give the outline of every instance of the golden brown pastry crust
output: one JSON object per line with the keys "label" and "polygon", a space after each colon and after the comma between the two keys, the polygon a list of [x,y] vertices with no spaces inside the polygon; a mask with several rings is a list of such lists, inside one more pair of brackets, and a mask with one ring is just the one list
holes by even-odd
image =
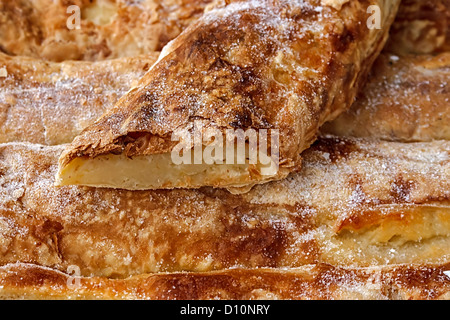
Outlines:
{"label": "golden brown pastry crust", "polygon": [[68,143],[88,125],[94,122],[106,110],[114,105],[121,96],[127,92],[158,58],[159,53],[155,52],[142,56],[97,62],[68,61],[60,63],[46,62],[38,59],[23,57],[11,57],[0,53],[0,69],[5,71],[0,78],[0,142],[30,142],[50,145]]}
{"label": "golden brown pastry crust", "polygon": [[[62,1],[42,0],[37,1],[21,0],[1,0],[0,5],[0,50],[11,55],[19,55],[45,59],[52,61],[75,60],[98,60],[137,56],[162,49],[165,44],[174,38],[192,22],[202,15],[205,8],[212,0],[147,0],[141,1],[137,4],[127,0],[78,0]],[[68,8],[73,5],[79,6],[81,15],[80,29],[69,29],[66,24],[73,12],[67,13]]]}
{"label": "golden brown pastry crust", "polygon": [[[300,167],[301,159],[299,154],[315,140],[319,126],[336,116],[351,104],[372,63],[384,44],[399,2],[380,0],[348,1],[338,10],[330,6],[320,6],[320,1],[314,0],[298,2],[261,0],[257,1],[232,1],[209,11],[166,47],[155,65],[145,76],[138,87],[128,93],[111,109],[73,141],[60,158],[61,172],[76,157],[94,157],[107,154],[124,154],[129,157],[170,152],[176,144],[171,138],[175,130],[189,129],[195,119],[203,120],[203,132],[213,127],[225,134],[226,129],[278,129],[280,134],[279,151],[279,169],[276,175],[268,177],[256,174],[248,175],[244,180],[234,181],[232,176],[225,186],[250,185],[284,177]],[[368,28],[366,22],[369,16],[366,9],[371,5],[380,5],[383,19],[381,30]],[[181,185],[161,184],[162,188],[185,187],[198,187],[182,180]],[[208,184],[216,187],[223,186],[223,180]]]}
{"label": "golden brown pastry crust", "polygon": [[[76,187],[53,188],[52,183],[57,157],[62,148],[25,144],[5,144],[0,146],[0,239],[1,243],[0,298],[71,299],[262,299],[450,299],[449,256],[445,249],[449,247],[449,142],[438,142],[406,144],[329,138],[323,138],[305,153],[305,166],[302,171],[284,180],[257,187],[246,195],[236,196],[212,189],[134,192]],[[80,87],[91,79],[83,70],[94,69],[97,73],[95,83],[103,90],[105,83],[97,81],[99,68],[68,62],[67,69],[26,59],[21,61],[8,58],[8,65],[14,65],[14,81],[30,89],[39,86],[19,74],[39,76],[30,69],[33,64],[46,77],[55,70],[57,81],[43,80],[54,91],[63,73],[70,79],[76,79],[75,68],[81,68]],[[5,139],[29,141],[35,135],[45,143],[60,143],[55,133],[73,134],[72,125],[59,131],[60,122],[50,122],[51,135],[42,133],[43,124],[36,124],[36,119],[47,119],[41,114],[29,113],[26,122],[39,128],[28,132],[5,133]],[[100,275],[80,278],[80,288],[67,287],[70,278],[64,273],[70,265],[80,266],[83,275]],[[114,82],[114,74],[124,75],[125,64],[113,61],[104,72]],[[415,132],[413,140],[425,139],[439,132],[441,125]],[[76,89],[67,91],[66,98],[71,99],[80,94],[100,99],[100,93]],[[436,59],[423,57],[419,65],[436,73]],[[398,63],[407,69],[417,65],[418,58],[402,58]],[[152,271],[175,271],[182,269],[198,271],[219,270],[208,272],[147,274]],[[442,95],[434,94],[430,98],[442,103]],[[123,91],[121,80],[110,85]],[[250,267],[250,269],[223,269],[231,266]],[[86,118],[72,108],[69,114]],[[372,138],[385,133],[384,127],[381,133],[373,130]],[[410,139],[411,132],[396,135]],[[131,58],[132,65],[145,66]],[[125,279],[112,279],[107,277],[129,277]],[[131,75],[125,82],[132,82]]]}
{"label": "golden brown pastry crust", "polygon": [[[101,62],[74,62],[52,63],[24,57],[10,57],[0,53],[0,69],[5,70],[5,76],[0,76],[0,142],[30,142],[50,145],[68,143],[87,126],[91,124],[118,100],[120,96],[129,90],[158,58],[159,53],[155,52],[144,57],[126,58]],[[360,92],[352,108],[333,121],[324,125],[321,132],[344,136],[368,137],[399,141],[425,141],[450,138],[448,113],[449,93],[446,85],[450,70],[449,53],[417,56],[399,56],[385,52],[377,59],[364,87]]]}
{"label": "golden brown pastry crust", "polygon": [[395,21],[392,26],[389,39],[385,49],[390,52],[401,55],[408,54],[430,54],[447,51],[450,51],[450,0],[403,0],[401,4]]}
{"label": "golden brown pastry crust", "polygon": [[429,55],[413,56],[398,56],[388,53],[383,53],[376,61],[366,84],[359,94],[357,100],[348,111],[342,114],[335,120],[324,125],[321,131],[341,136],[367,137],[398,141],[428,141],[436,139],[443,139],[450,140],[450,91],[449,87],[450,71],[450,51],[433,56]]}
{"label": "golden brown pastry crust", "polygon": [[221,189],[132,191],[71,186],[57,187],[53,185],[57,158],[63,146],[49,147],[25,144],[7,144],[0,147],[2,177],[0,205],[1,240],[0,264],[19,262],[34,263],[64,271],[71,265],[79,266],[82,276],[99,276],[121,278],[145,273],[186,270],[203,272],[234,267],[251,268],[262,267],[289,268],[318,263],[327,263],[338,266],[360,267],[415,263],[445,263],[449,262],[450,230],[449,199],[450,195],[449,166],[449,141],[409,144],[323,138],[304,154],[303,170],[283,180],[257,186],[247,194],[233,195]]}
{"label": "golden brown pastry crust", "polygon": [[231,299],[237,300],[270,299],[324,299],[329,300],[333,299],[412,300],[450,299],[450,278],[448,274],[450,264],[438,265],[401,265],[371,268],[342,268],[324,264],[310,265],[290,270],[276,269],[236,269],[207,273],[195,273],[149,274],[118,280],[94,277],[73,279],[61,272],[40,266],[27,264],[10,264],[0,268],[0,298],[7,299],[129,299],[180,300]]}

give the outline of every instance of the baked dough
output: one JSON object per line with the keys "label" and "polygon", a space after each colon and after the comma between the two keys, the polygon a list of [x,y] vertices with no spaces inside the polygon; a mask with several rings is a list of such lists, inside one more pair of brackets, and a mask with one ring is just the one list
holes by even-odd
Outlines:
{"label": "baked dough", "polygon": [[385,50],[398,55],[413,54],[431,54],[441,52],[450,51],[450,0],[403,0],[391,29],[389,39]]}
{"label": "baked dough", "polygon": [[321,264],[304,266],[300,268],[286,270],[280,269],[236,269],[207,273],[196,273],[148,274],[120,280],[94,277],[90,278],[76,278],[52,269],[30,264],[11,264],[0,267],[0,298],[7,299],[104,299],[203,300],[207,299],[240,300],[305,299],[303,300],[320,299],[332,300],[343,299],[353,300],[358,299],[389,300],[450,299],[450,289],[449,264],[439,265],[402,265],[367,268],[344,268]]}
{"label": "baked dough", "polygon": [[[155,52],[144,57],[126,58],[91,63],[70,61],[59,63],[44,62],[33,58],[11,57],[0,54],[0,69],[5,72],[0,78],[0,142],[29,142],[50,145],[68,143],[86,127],[91,124],[107,110],[114,105],[121,96],[138,83],[139,79],[158,58],[159,53]],[[344,136],[369,137],[376,139],[399,141],[429,141],[435,139],[450,139],[448,104],[449,92],[445,84],[450,76],[450,53],[416,56],[412,55],[400,56],[385,52],[376,61],[367,80],[367,83],[350,110],[322,127],[321,132]]]}
{"label": "baked dough", "polygon": [[[417,92],[410,95],[418,109],[417,119],[428,119],[432,125],[428,128],[419,121],[418,130],[400,130],[403,121],[372,129],[368,139],[323,137],[309,150],[305,152],[303,169],[284,180],[257,186],[245,195],[233,195],[218,189],[139,191],[114,190],[69,186],[55,188],[53,184],[57,159],[63,148],[24,143],[0,144],[0,298],[15,299],[254,299],[450,299],[449,226],[449,141],[414,143],[376,142],[377,138],[406,141],[431,140],[446,127],[430,112],[434,107],[417,98]],[[126,92],[147,68],[146,62],[135,58],[93,64],[66,62],[62,64],[49,64],[22,57],[12,58],[0,56],[0,105],[6,103],[2,118],[0,141],[33,141],[49,145],[65,142],[116,100],[120,92]],[[378,60],[384,66],[372,73],[369,86],[381,89],[385,78],[391,79],[421,70],[420,77],[401,82],[404,86],[427,82],[426,89],[438,88],[438,82],[447,71],[443,57],[398,57],[387,54]],[[68,287],[73,281],[68,274],[71,267],[80,267],[80,287]],[[388,121],[385,115],[362,108],[369,121]],[[429,98],[442,107],[445,91],[430,92]],[[61,85],[64,89],[64,103],[52,104]],[[402,104],[390,110],[395,114],[402,114]],[[392,135],[385,135],[389,125],[396,129]],[[344,6],[346,0],[327,3]],[[387,62],[396,62],[391,74]],[[83,104],[79,96],[96,103]],[[59,112],[69,115],[73,122],[68,122]],[[435,76],[426,78],[425,70]]]}
{"label": "baked dough", "polygon": [[[360,85],[383,46],[400,1],[383,0],[345,1],[338,10],[331,6],[320,6],[319,0],[297,1],[255,1],[232,1],[210,10],[178,37],[164,48],[159,60],[143,78],[138,86],[125,95],[117,104],[92,125],[87,127],[60,156],[60,168],[56,180],[57,185],[82,185],[136,190],[166,188],[197,188],[203,186],[224,187],[243,193],[256,184],[283,178],[301,167],[300,153],[312,144],[321,125],[326,121],[334,118],[352,103]],[[224,138],[227,129],[255,130],[258,134],[265,130],[278,130],[279,142],[257,150],[267,158],[270,170],[266,170],[260,157],[254,163],[246,159],[241,165],[228,158],[224,164],[205,164],[175,163],[171,154],[180,143],[186,147],[188,155],[194,148],[185,136],[175,143],[173,135],[184,130],[190,138],[196,120],[201,122],[203,136],[207,135],[209,130],[217,130]],[[378,5],[382,13],[381,29],[367,27],[369,5]],[[196,144],[207,147],[213,142],[204,140]],[[226,146],[226,154],[234,151],[233,140],[230,146]]]}
{"label": "baked dough", "polygon": [[[141,0],[136,3],[126,0],[79,0],[65,1],[43,0],[36,1],[22,0],[7,1],[1,0],[0,5],[0,50],[10,55],[27,56],[53,61],[74,60],[89,60],[93,61],[126,57],[133,57],[161,50],[165,44],[174,38],[192,22],[202,15],[205,8],[212,0]],[[79,8],[80,20],[79,29],[73,29],[74,16],[75,12],[73,5]]]}
{"label": "baked dough", "polygon": [[64,272],[72,265],[78,266],[82,276],[122,278],[145,273],[187,271],[206,272],[236,267],[247,268],[271,267],[276,268],[294,268],[308,264],[325,263],[337,266],[362,267],[402,264],[447,263],[450,257],[450,205],[450,141],[418,143],[375,142],[324,137],[304,154],[304,169],[283,180],[256,186],[246,194],[234,195],[225,190],[214,188],[134,191],[73,186],[54,187],[57,159],[64,146],[49,147],[26,144],[3,144],[0,149],[0,167],[2,171],[2,183],[0,187],[0,240],[1,245],[0,264],[26,262],[54,268]]}
{"label": "baked dough", "polygon": [[366,85],[349,111],[342,114],[335,120],[324,125],[320,131],[342,136],[367,137],[406,142],[413,141],[427,141],[443,139],[450,140],[450,91],[449,87],[450,71],[450,51],[436,55],[400,56],[389,53],[382,54],[375,63]]}
{"label": "baked dough", "polygon": [[68,61],[60,63],[48,62],[34,58],[22,57],[11,57],[0,53],[0,70],[4,71],[0,78],[0,142],[29,142],[50,145],[68,143],[88,125],[94,122],[106,110],[111,107],[133,86],[137,84],[138,80],[151,66],[158,59],[159,53],[155,52],[147,55],[96,62]]}
{"label": "baked dough", "polygon": [[[157,58],[160,53],[157,52],[138,57],[117,59],[111,61],[94,63],[65,61],[61,64],[46,62],[36,59],[21,57],[11,57],[0,53],[0,120],[0,142],[29,142],[52,145],[71,142],[85,127],[91,124],[109,108],[140,79]],[[448,114],[445,110],[448,94],[444,85],[449,72],[448,52],[435,57],[410,55],[403,57],[386,51],[376,62],[369,77],[367,87],[363,89],[352,109],[330,124],[326,124],[322,131],[340,135],[378,138],[401,141],[440,139],[448,139]],[[418,4],[405,1],[401,5],[389,37],[396,39],[402,36],[402,28],[396,27],[404,22],[405,16],[414,21],[425,15],[436,20],[442,15],[442,6],[437,3],[421,14],[413,10],[424,9]],[[416,43],[408,43],[409,48],[424,48]],[[388,49],[392,51],[398,50],[389,45]],[[427,99],[422,98],[422,92],[427,95]],[[173,11],[181,14],[183,9]],[[403,42],[395,40],[397,45]],[[425,91],[416,89],[425,87]]]}
{"label": "baked dough", "polygon": [[[159,52],[145,56],[117,59],[100,62],[84,62],[68,61],[60,63],[45,62],[37,59],[22,57],[11,57],[0,53],[0,68],[4,73],[0,78],[0,142],[28,142],[50,145],[68,143],[86,127],[91,124],[107,110],[114,105],[121,96],[138,83],[139,79],[158,58]],[[412,55],[400,56],[385,52],[376,61],[367,80],[365,87],[359,94],[351,109],[333,121],[324,125],[321,131],[341,136],[367,137],[398,141],[429,141],[435,139],[450,139],[448,104],[449,94],[445,84],[450,76],[450,53],[416,56]]]}

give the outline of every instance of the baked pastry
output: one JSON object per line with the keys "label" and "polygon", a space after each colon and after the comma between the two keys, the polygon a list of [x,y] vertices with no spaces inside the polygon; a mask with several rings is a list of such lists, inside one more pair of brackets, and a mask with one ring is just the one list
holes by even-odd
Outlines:
{"label": "baked pastry", "polygon": [[122,95],[126,93],[150,67],[157,59],[160,53],[156,52],[141,56],[96,62],[68,61],[60,63],[48,62],[37,59],[25,57],[13,57],[0,53],[0,142],[28,142],[51,145],[56,144],[68,143],[88,125],[94,122],[106,110],[114,105]]}
{"label": "baked pastry", "polygon": [[[61,65],[23,57],[11,57],[0,53],[0,69],[3,73],[0,77],[0,111],[1,115],[0,142],[15,142],[24,141],[43,144],[57,144],[68,143],[86,127],[95,121],[141,78],[144,73],[157,59],[159,51],[144,56],[111,60],[110,62],[88,63],[65,61]],[[368,84],[350,111],[330,124],[326,124],[322,131],[340,135],[380,137],[384,139],[403,140],[424,140],[445,138],[447,122],[437,119],[448,116],[441,113],[447,102],[445,87],[439,88],[448,75],[448,55],[421,57],[411,55],[397,59],[397,55],[386,51],[416,51],[424,47],[403,34],[401,24],[406,27],[405,20],[408,16],[408,30],[412,33],[411,24],[418,25],[421,17],[425,16],[442,26],[437,33],[432,32],[438,39],[433,41],[443,44],[440,37],[446,28],[443,8],[444,4],[441,0],[422,4],[410,1],[403,1],[389,36],[396,41],[390,41],[385,53],[376,62],[371,74],[367,80]],[[1,4],[9,7],[9,11],[4,8],[0,15],[10,16],[13,8],[19,11],[38,14],[27,6],[36,5],[28,2]],[[183,22],[183,9],[172,5],[171,20]],[[419,91],[415,90],[419,83],[426,88],[428,99],[421,99]],[[50,12],[62,10],[59,4],[52,4]],[[393,45],[410,48],[406,50],[396,49]],[[197,2],[191,6],[204,6],[204,3]],[[167,7],[166,2],[162,1],[161,8]],[[15,17],[25,19],[27,14]],[[444,50],[436,45],[437,50]],[[64,94],[59,93],[63,87]],[[20,54],[28,54],[21,50]],[[413,105],[407,109],[405,105]],[[196,14],[190,19],[195,20]],[[24,128],[23,122],[28,123]]]}
{"label": "baked pastry", "polygon": [[27,56],[54,61],[77,60],[99,60],[138,56],[154,51],[160,51],[166,43],[173,39],[193,21],[202,15],[205,8],[212,0],[141,0],[137,3],[125,0],[80,0],[64,1],[42,0],[37,1],[21,0],[1,0],[0,5],[0,50],[10,55]]}
{"label": "baked pastry", "polygon": [[450,299],[450,280],[449,275],[450,265],[402,265],[368,268],[345,268],[322,264],[306,266],[294,269],[235,269],[206,273],[171,273],[149,274],[122,279],[72,277],[53,269],[31,264],[10,264],[0,267],[0,298],[7,299],[154,299],[176,300],[213,299],[243,300],[256,299],[302,299],[306,300],[317,299],[364,299],[383,300]]}
{"label": "baked pastry", "polygon": [[335,120],[324,125],[321,131],[341,136],[368,137],[399,141],[427,141],[443,139],[450,140],[450,115],[449,111],[450,97],[448,82],[450,78],[450,51],[436,55],[399,56],[389,53],[383,53],[375,63],[366,85],[350,109],[342,114]]}
{"label": "baked pastry", "polygon": [[3,174],[0,189],[0,239],[1,245],[0,264],[20,262],[38,264],[66,272],[69,266],[76,265],[82,276],[122,278],[145,273],[187,271],[205,272],[230,268],[294,268],[309,264],[323,263],[345,267],[366,267],[402,264],[443,264],[450,260],[450,219],[448,202],[450,195],[450,141],[440,141],[410,144],[331,138],[321,139],[303,154],[304,162],[302,170],[283,180],[256,186],[246,194],[234,195],[225,190],[212,188],[136,191],[74,186],[54,187],[57,159],[64,146],[45,146],[25,144],[3,144],[0,148],[0,166]]}
{"label": "baked pastry", "polygon": [[[233,195],[221,189],[132,191],[72,186],[53,187],[58,157],[64,147],[22,143],[0,144],[0,292],[0,298],[65,299],[214,299],[450,299],[449,230],[449,141],[402,143],[377,141],[379,137],[389,140],[431,140],[445,128],[446,123],[433,122],[436,118],[429,112],[435,108],[417,99],[415,92],[409,96],[421,111],[419,119],[434,120],[428,130],[422,124],[414,134],[396,129],[393,135],[385,136],[385,128],[371,128],[371,135],[365,139],[322,137],[305,153],[302,171],[283,180],[257,186],[247,194]],[[29,58],[0,56],[5,68],[0,64],[0,101],[9,103],[0,128],[3,141],[33,141],[35,133],[39,144],[58,144],[71,138],[83,124],[93,120],[98,109],[108,108],[117,97],[112,90],[126,92],[147,68],[146,63],[133,58],[93,64],[83,62],[45,63]],[[446,62],[442,57],[397,57],[385,54],[378,62],[395,62],[397,77],[420,70],[439,76],[418,78],[427,81],[426,89],[433,90],[446,69],[437,66],[437,61]],[[373,71],[368,87],[381,88],[385,79],[396,78],[383,63],[383,69]],[[65,89],[64,99],[75,104],[51,104],[61,86]],[[51,113],[64,111],[67,106],[67,112],[74,120],[66,126],[60,116],[49,117]],[[442,106],[445,90],[429,94],[429,99]],[[370,121],[386,121],[384,114],[372,113]],[[396,115],[409,101],[399,93],[405,104],[394,105]],[[95,104],[82,104],[79,95]],[[25,123],[40,129],[26,131]],[[82,277],[73,277],[74,266]],[[33,94],[47,103],[39,104]]]}
{"label": "baked pastry", "polygon": [[450,0],[403,0],[400,7],[394,23],[391,29],[389,40],[386,46],[386,50],[397,55],[414,54],[431,54],[441,52],[450,51]]}
{"label": "baked pastry", "polygon": [[[207,12],[164,49],[158,61],[143,78],[138,86],[121,98],[119,102],[92,125],[86,128],[61,155],[60,166],[56,181],[59,186],[72,184],[135,190],[182,187],[197,188],[203,186],[224,187],[237,192],[244,192],[256,184],[283,178],[301,167],[300,153],[312,144],[320,126],[349,107],[373,62],[385,43],[390,25],[395,16],[399,1],[385,0],[331,2],[314,0],[298,2],[261,0],[257,1],[230,1]],[[382,13],[381,29],[367,27],[369,5],[378,5]],[[241,144],[235,141],[234,134],[241,129]],[[181,150],[184,159],[177,163],[173,154],[179,155]],[[207,147],[212,155],[207,162],[205,155]],[[252,134],[255,138],[246,137],[247,130]],[[240,147],[242,158],[237,155]],[[261,147],[260,140],[267,148]]]}
{"label": "baked pastry", "polygon": [[[68,61],[60,63],[53,63],[25,57],[11,57],[0,53],[0,70],[5,70],[0,79],[0,142],[28,142],[50,145],[68,143],[86,127],[91,124],[118,101],[121,96],[138,83],[139,79],[158,58],[159,52],[145,56],[117,59],[100,62],[84,62]],[[385,52],[376,61],[367,80],[367,83],[350,109],[335,120],[326,124],[321,128],[321,132],[344,136],[367,137],[398,141],[427,141],[435,139],[443,139],[450,140],[449,117],[447,110],[449,95],[445,84],[450,75],[450,62],[449,53],[416,56],[412,55],[400,56]]]}

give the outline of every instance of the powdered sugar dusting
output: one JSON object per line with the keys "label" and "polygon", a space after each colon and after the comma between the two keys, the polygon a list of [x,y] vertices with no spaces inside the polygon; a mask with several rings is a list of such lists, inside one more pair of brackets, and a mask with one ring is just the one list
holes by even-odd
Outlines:
{"label": "powdered sugar dusting", "polygon": [[450,53],[444,53],[434,56],[397,56],[385,52],[378,58],[368,82],[364,89],[360,93],[359,98],[349,111],[343,114],[336,120],[326,125],[322,131],[342,136],[368,137],[399,141],[430,141],[450,138],[450,115],[447,111],[449,103],[448,80],[450,76]]}
{"label": "powdered sugar dusting", "polygon": [[[415,213],[406,208],[417,207],[439,220],[439,210],[445,210],[450,188],[448,179],[449,159],[442,155],[449,152],[448,142],[442,141],[409,145],[326,138],[305,153],[304,167],[300,173],[291,175],[288,179],[257,186],[247,194],[234,196],[225,191],[206,188],[201,190],[131,191],[75,187],[53,187],[57,159],[64,146],[50,147],[27,144],[5,144],[1,146],[0,169],[3,174],[0,187],[0,200],[3,234],[0,240],[9,246],[29,247],[26,251],[19,249],[12,256],[2,257],[3,261],[35,259],[43,265],[53,265],[56,260],[63,271],[67,264],[79,265],[84,275],[125,276],[149,272],[184,270],[205,271],[236,267],[296,267],[317,262],[348,266],[382,265],[400,263],[439,263],[449,258],[446,249],[450,240],[447,236],[435,237],[434,234],[445,235],[446,229],[429,229],[423,232],[421,240],[405,242],[399,240],[409,235],[400,233],[395,242],[385,242],[375,233],[343,230],[342,224],[351,226],[355,219],[365,219],[371,211],[388,217],[402,209],[406,219]],[[41,236],[49,240],[45,242],[46,254],[40,254],[35,244],[36,236],[32,233],[35,228],[46,230]],[[59,241],[56,248],[53,243],[51,232],[57,232]],[[21,238],[12,239],[11,234],[22,234]],[[411,152],[398,152],[404,149]]]}
{"label": "powdered sugar dusting", "polygon": [[29,59],[9,58],[4,60],[11,70],[7,77],[0,80],[1,89],[0,93],[0,114],[3,120],[0,130],[0,142],[17,141],[25,141],[46,144],[57,144],[69,142],[87,126],[97,119],[140,79],[156,58],[157,54],[146,57],[108,61],[89,64],[82,62],[48,63],[39,60]]}

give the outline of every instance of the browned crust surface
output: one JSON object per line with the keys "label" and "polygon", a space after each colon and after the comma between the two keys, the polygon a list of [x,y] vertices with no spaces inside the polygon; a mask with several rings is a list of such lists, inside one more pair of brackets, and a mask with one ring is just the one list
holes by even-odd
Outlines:
{"label": "browned crust surface", "polygon": [[1,145],[0,153],[2,178],[0,204],[1,240],[0,264],[19,262],[35,263],[64,271],[70,265],[77,265],[84,276],[102,276],[119,278],[151,272],[196,271],[220,270],[233,267],[251,268],[260,267],[299,267],[306,264],[327,263],[335,265],[365,267],[401,263],[440,263],[448,261],[450,240],[449,209],[449,144],[445,141],[406,144],[389,142],[373,142],[324,138],[304,154],[305,162],[302,170],[284,180],[257,186],[245,195],[234,195],[219,189],[134,191],[78,187],[53,187],[56,161],[62,148],[20,144]]}
{"label": "browned crust surface", "polygon": [[[0,298],[63,299],[275,299],[450,299],[449,230],[449,162],[450,147],[446,141],[404,144],[327,137],[320,139],[305,155],[305,167],[285,180],[257,187],[246,195],[237,196],[213,189],[137,192],[73,187],[53,188],[53,181],[57,158],[63,147],[49,147],[27,144],[5,144],[0,146],[0,241],[1,245]],[[399,86],[419,86],[407,101],[417,103],[419,116],[412,129],[381,114],[367,116],[369,121],[391,121],[376,130],[361,124],[357,130],[372,130],[371,135],[388,140],[433,140],[437,134],[447,140],[445,125],[438,122],[437,115],[444,105],[446,91],[438,89],[436,78],[448,71],[445,55],[437,57],[406,57],[399,60],[390,74],[385,54],[376,64],[383,63],[374,73],[383,85],[400,75],[404,76],[417,66],[435,77],[407,78]],[[98,79],[100,65],[67,64],[63,66],[7,58],[9,88],[17,84],[31,90],[43,82],[51,88],[62,81],[61,75],[88,82],[95,78],[83,72],[95,70]],[[73,135],[79,123],[60,130],[62,116],[50,118],[40,111],[21,120],[37,128],[24,132],[10,132],[3,134],[7,141],[36,138],[38,143],[62,143],[57,134]],[[122,79],[115,82],[114,76],[127,74],[126,65],[136,65],[137,74],[147,68],[144,62],[131,59],[125,64],[114,62],[102,65],[107,70],[99,74],[112,81],[111,88],[125,91]],[[96,79],[96,88],[75,87],[64,96],[71,99],[80,95],[102,99],[98,91],[103,84]],[[367,238],[380,233],[390,223],[398,229],[387,241],[376,236],[368,245]],[[75,282],[65,272],[71,266],[80,267],[82,274],[79,287],[68,287]],[[416,230],[417,240],[402,239],[401,228],[415,229],[416,225],[427,225]],[[4,117],[10,119],[13,91],[7,91],[5,101],[10,104]],[[429,99],[439,103],[434,107],[419,99],[418,94],[430,94]],[[45,98],[42,92],[25,98],[23,102]],[[395,117],[403,116],[406,111],[396,104]],[[404,128],[388,136],[386,128]],[[43,75],[34,83],[26,78],[38,76],[41,70]],[[47,77],[54,71],[58,80],[51,82]],[[431,124],[429,128],[421,121],[423,115]],[[116,95],[107,92],[108,101],[116,99]],[[34,123],[37,119],[47,119],[48,124]],[[73,107],[68,114],[82,116]],[[432,224],[443,226],[443,230],[433,230]],[[138,77],[130,74],[126,85]],[[59,109],[50,105],[48,114]],[[363,107],[361,113],[371,114]],[[201,271],[186,273],[179,270]],[[80,74],[72,73],[79,67]],[[383,99],[383,106],[390,103]]]}
{"label": "browned crust surface", "polygon": [[436,139],[450,139],[450,93],[449,89],[450,69],[450,51],[433,56],[429,55],[413,56],[397,56],[390,53],[384,53],[377,60],[369,76],[367,84],[360,92],[356,101],[349,110],[341,115],[335,120],[324,125],[322,132],[343,136],[368,137],[399,141],[428,141]]}
{"label": "browned crust surface", "polygon": [[403,0],[400,7],[395,21],[392,26],[389,39],[385,49],[390,52],[401,55],[408,54],[431,54],[450,50],[450,0]]}
{"label": "browned crust surface", "polygon": [[[52,61],[75,60],[98,60],[137,56],[162,49],[166,43],[174,38],[192,22],[202,15],[205,8],[212,0],[147,0],[136,2],[125,0],[68,0],[62,1],[42,0],[38,1],[18,0],[1,0],[0,5],[0,50],[11,55],[28,56]],[[72,23],[71,17],[74,11],[67,12],[68,8],[75,5],[80,9],[80,29],[68,29],[67,22]],[[96,6],[100,8],[96,12],[92,11]]]}
{"label": "browned crust surface", "polygon": [[[91,124],[98,118],[138,81],[153,62],[157,60],[158,52],[145,57],[119,59],[110,62],[86,63],[65,62],[60,65],[22,57],[13,58],[0,54],[0,68],[6,68],[7,77],[0,77],[0,119],[1,123],[0,142],[28,142],[52,145],[71,142],[85,127]],[[433,139],[448,139],[448,112],[445,112],[449,101],[446,83],[449,71],[448,52],[437,56],[406,56],[397,58],[394,54],[386,52],[378,58],[367,80],[368,84],[360,93],[353,107],[331,124],[326,124],[323,131],[339,135],[379,138],[390,140],[407,141],[413,140],[426,141]],[[412,18],[419,19],[421,15],[418,4],[404,1],[397,16],[390,34],[391,39],[399,31],[394,27],[403,21],[402,17],[407,10]],[[425,11],[426,16],[438,18],[442,10],[438,4]],[[174,12],[181,15],[182,9]],[[418,50],[421,45],[415,44]]]}
{"label": "browned crust surface", "polygon": [[97,62],[67,61],[61,63],[47,62],[38,59],[23,57],[11,57],[0,53],[0,68],[6,74],[0,78],[0,142],[29,142],[50,145],[68,143],[88,125],[92,123],[119,100],[121,96],[127,92],[158,58],[159,53],[155,52],[142,56]]}
{"label": "browned crust surface", "polygon": [[115,280],[95,277],[91,278],[74,278],[55,270],[28,264],[10,264],[0,268],[0,297],[8,299],[147,299],[174,300],[219,299],[236,299],[240,300],[263,299],[374,299],[382,300],[387,299],[397,300],[440,299],[450,299],[450,277],[445,272],[449,271],[450,265],[403,265],[375,268],[341,268],[323,264],[306,266],[289,270],[265,269],[237,269],[206,273],[196,273],[148,274],[121,280]]}
{"label": "browned crust surface", "polygon": [[[129,156],[168,152],[175,146],[170,136],[175,130],[189,129],[195,119],[201,119],[204,124],[203,130],[213,127],[223,131],[227,129],[278,129],[280,133],[280,170],[277,178],[286,176],[287,172],[297,170],[300,164],[300,152],[308,147],[315,139],[319,127],[323,122],[336,116],[353,102],[357,90],[386,39],[388,28],[394,18],[398,1],[350,1],[339,10],[326,6],[316,11],[320,4],[318,0],[297,2],[265,1],[236,1],[209,11],[164,49],[161,60],[145,75],[138,87],[127,94],[111,109],[73,141],[60,158],[60,166],[64,166],[77,157],[91,157],[111,153],[125,153]],[[379,4],[383,13],[383,30],[366,28],[367,6]]]}

